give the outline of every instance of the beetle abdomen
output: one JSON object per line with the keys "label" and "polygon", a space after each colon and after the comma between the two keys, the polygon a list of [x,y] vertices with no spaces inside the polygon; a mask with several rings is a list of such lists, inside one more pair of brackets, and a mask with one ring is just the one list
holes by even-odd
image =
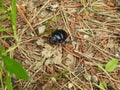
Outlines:
{"label": "beetle abdomen", "polygon": [[54,31],[51,36],[49,40],[50,43],[52,44],[63,43],[61,42],[65,41],[65,39],[66,39],[68,35],[67,34],[64,30],[60,29],[55,31]]}

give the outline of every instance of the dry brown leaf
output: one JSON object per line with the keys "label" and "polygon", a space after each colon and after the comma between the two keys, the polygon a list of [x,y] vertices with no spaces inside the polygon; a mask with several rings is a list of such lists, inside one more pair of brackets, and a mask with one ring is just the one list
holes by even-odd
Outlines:
{"label": "dry brown leaf", "polygon": [[71,68],[71,69],[75,67],[75,65],[76,61],[74,56],[70,54],[67,55],[66,65]]}

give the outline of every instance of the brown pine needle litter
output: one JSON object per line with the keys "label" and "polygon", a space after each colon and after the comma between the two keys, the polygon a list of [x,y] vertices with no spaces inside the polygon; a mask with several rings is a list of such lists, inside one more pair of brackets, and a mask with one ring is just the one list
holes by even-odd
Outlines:
{"label": "brown pine needle litter", "polygon": [[[120,90],[120,1],[118,0],[17,0],[17,33],[19,40],[17,47],[13,52],[12,56],[22,64],[25,68],[29,74],[30,80],[26,81],[13,79],[13,84],[14,90]],[[53,31],[60,28],[64,30],[68,33],[68,37],[64,43],[57,45],[49,45],[48,39]],[[116,58],[118,60],[118,64],[116,68],[115,68],[113,72],[108,72],[105,70],[105,66],[112,58]],[[7,48],[15,43],[11,40],[4,40],[0,42]],[[100,81],[105,83],[104,89],[100,88]],[[100,63],[103,67],[102,71],[99,67],[98,67]],[[12,34],[8,32],[8,36]]]}

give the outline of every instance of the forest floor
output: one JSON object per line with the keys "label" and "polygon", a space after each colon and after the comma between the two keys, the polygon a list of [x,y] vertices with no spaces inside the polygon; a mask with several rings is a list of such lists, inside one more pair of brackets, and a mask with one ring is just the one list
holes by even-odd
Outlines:
{"label": "forest floor", "polygon": [[[13,57],[15,59],[22,64],[22,66],[26,69],[29,74],[30,78],[28,81],[20,80],[15,79],[13,84],[14,90],[120,90],[120,9],[119,5],[120,1],[114,0],[17,0],[17,27],[18,45],[11,54]],[[61,29],[65,30],[68,34],[67,39],[61,44],[55,45],[51,45],[48,40],[52,32],[57,29]],[[110,72],[106,67],[110,61],[117,59],[118,63],[115,69]],[[14,40],[10,39],[8,40],[4,40],[4,46],[7,48],[14,45]],[[114,62],[112,65],[114,66]],[[7,33],[10,34],[12,33]]]}

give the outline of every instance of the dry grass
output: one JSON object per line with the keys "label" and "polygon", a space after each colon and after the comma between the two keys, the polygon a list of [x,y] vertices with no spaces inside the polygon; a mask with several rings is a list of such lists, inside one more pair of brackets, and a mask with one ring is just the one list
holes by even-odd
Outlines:
{"label": "dry grass", "polygon": [[[17,90],[99,90],[99,82],[104,81],[107,85],[107,90],[120,90],[120,33],[120,12],[118,8],[116,10],[116,4],[115,0],[17,0],[17,11],[18,9],[17,17],[17,30],[19,41],[17,45],[17,49],[15,49],[13,53],[13,57],[19,61],[26,69],[29,73],[30,77],[30,81],[14,80],[14,89]],[[48,43],[47,39],[52,31],[57,28],[61,28],[65,30],[69,35],[66,41],[63,45],[56,46],[52,46]],[[98,64],[102,64],[105,65],[111,58],[116,58],[119,60],[119,64],[117,68],[113,72],[109,73],[104,70],[102,71],[98,69]],[[45,26],[45,30],[41,35],[40,31],[42,26]],[[50,6],[54,7],[51,10],[45,9]],[[7,43],[3,45],[7,45],[9,43],[5,42]]]}

